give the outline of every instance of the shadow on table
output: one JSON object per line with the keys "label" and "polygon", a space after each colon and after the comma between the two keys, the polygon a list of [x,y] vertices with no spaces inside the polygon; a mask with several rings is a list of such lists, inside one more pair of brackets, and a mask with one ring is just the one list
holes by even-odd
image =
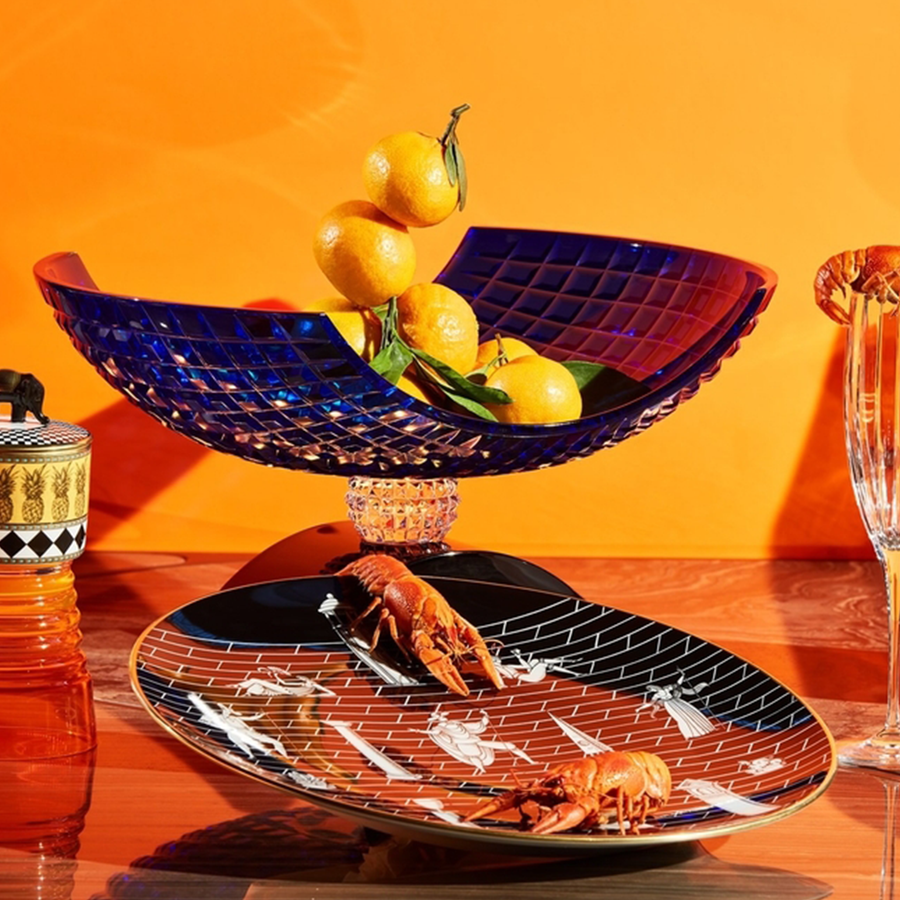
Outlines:
{"label": "shadow on table", "polygon": [[551,891],[569,898],[621,897],[642,900],[661,896],[747,900],[778,897],[782,900],[812,900],[830,895],[832,888],[824,883],[789,871],[722,862],[694,842],[661,845],[657,848],[602,854],[585,858],[540,861],[405,842],[353,824],[322,809],[306,806],[251,815],[212,826],[161,846],[153,855],[135,860],[130,869],[109,879],[105,891],[90,900],[124,900],[136,897],[163,900],[191,900],[215,897],[224,900],[294,900],[312,889],[318,899],[358,897],[363,884],[366,898],[422,897],[426,885],[429,900],[452,898],[547,897]]}

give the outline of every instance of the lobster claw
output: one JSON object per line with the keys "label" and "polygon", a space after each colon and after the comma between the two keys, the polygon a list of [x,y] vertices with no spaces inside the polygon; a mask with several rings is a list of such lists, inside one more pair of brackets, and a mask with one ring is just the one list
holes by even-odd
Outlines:
{"label": "lobster claw", "polygon": [[505,685],[500,674],[497,669],[484,641],[477,629],[459,615],[454,613],[457,627],[462,641],[479,662],[484,672],[497,689],[503,689]]}
{"label": "lobster claw", "polygon": [[[533,821],[531,832],[537,834],[552,834],[578,827],[587,820],[596,819],[596,811],[579,802],[559,802],[548,812],[544,813],[539,800],[535,801],[532,797],[519,790],[513,790],[496,797],[465,817],[464,821],[471,822],[515,807],[519,809],[524,821]],[[538,789],[535,795],[540,796]]]}
{"label": "lobster claw", "polygon": [[597,819],[596,812],[577,802],[563,802],[554,806],[550,813],[539,820],[530,831],[535,834],[552,834],[578,827],[587,821],[591,825],[590,819]]}
{"label": "lobster claw", "polygon": [[508,810],[520,805],[519,795],[516,791],[510,790],[490,800],[483,804],[474,811],[465,817],[463,821],[470,822],[492,815],[497,812]]}
{"label": "lobster claw", "polygon": [[464,697],[468,697],[470,692],[459,671],[452,661],[449,654],[438,649],[429,635],[422,631],[418,631],[413,637],[413,651],[416,656],[436,678],[452,691]]}

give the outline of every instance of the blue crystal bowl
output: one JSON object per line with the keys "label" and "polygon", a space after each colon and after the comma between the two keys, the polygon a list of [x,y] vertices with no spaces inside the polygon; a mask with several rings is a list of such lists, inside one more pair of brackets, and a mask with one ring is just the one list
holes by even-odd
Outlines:
{"label": "blue crystal bowl", "polygon": [[723,359],[734,353],[769,301],[777,278],[768,268],[718,254],[646,241],[543,231],[473,227],[437,279],[470,300],[485,337],[496,333],[524,339],[541,354],[560,361],[585,360],[604,364],[627,377],[630,388],[595,405],[579,420],[551,425],[509,425],[434,407],[405,393],[377,374],[351,349],[324,314],[194,305],[109,294],[98,289],[76,253],[55,254],[36,263],[35,272],[41,291],[76,348],[110,384],[162,424],[206,446],[262,464],[329,474],[416,479],[504,474],[560,464],[613,445],[661,420],[717,373]]}

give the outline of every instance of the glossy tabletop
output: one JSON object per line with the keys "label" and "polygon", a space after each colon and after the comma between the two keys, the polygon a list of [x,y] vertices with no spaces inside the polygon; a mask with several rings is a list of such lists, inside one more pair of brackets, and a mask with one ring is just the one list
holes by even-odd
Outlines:
{"label": "glossy tabletop", "polygon": [[[531,860],[403,842],[361,827],[209,761],[162,730],[142,708],[129,687],[128,656],[135,641],[147,626],[169,611],[220,589],[248,560],[235,556],[183,556],[161,553],[87,553],[76,566],[85,649],[93,679],[99,741],[96,758],[42,773],[9,772],[0,781],[0,812],[45,803],[50,779],[59,812],[84,817],[75,858],[44,861],[0,850],[0,898],[59,897],[81,900],[131,898],[230,898],[252,900],[316,897],[545,897],[550,890],[561,897],[808,898],[821,897],[884,898],[893,896],[894,803],[900,780],[859,770],[840,770],[824,795],[796,814],[766,826],[707,841],[568,860]],[[725,647],[773,675],[811,705],[827,723],[837,741],[865,736],[880,723],[886,677],[886,635],[882,580],[877,562],[610,559],[533,559],[587,598],[667,623]]]}

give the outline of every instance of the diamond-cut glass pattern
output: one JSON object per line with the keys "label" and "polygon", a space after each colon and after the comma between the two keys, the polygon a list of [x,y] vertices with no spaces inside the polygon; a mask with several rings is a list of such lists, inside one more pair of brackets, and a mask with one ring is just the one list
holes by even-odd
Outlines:
{"label": "diamond-cut glass pattern", "polygon": [[262,464],[346,476],[425,478],[502,474],[559,464],[617,443],[667,415],[717,372],[722,359],[732,354],[769,301],[777,279],[769,269],[731,258],[681,247],[597,236],[495,228],[472,228],[438,279],[471,300],[485,337],[496,332],[527,339],[540,353],[559,360],[590,360],[611,366],[644,383],[649,392],[616,408],[560,425],[532,426],[493,423],[431,407],[387,383],[351,350],[324,314],[223,308],[137,299],[102,293],[95,285],[76,254],[58,254],[38,262],[34,271],[44,296],[74,345],[111,385],[160,422],[206,446]]}

